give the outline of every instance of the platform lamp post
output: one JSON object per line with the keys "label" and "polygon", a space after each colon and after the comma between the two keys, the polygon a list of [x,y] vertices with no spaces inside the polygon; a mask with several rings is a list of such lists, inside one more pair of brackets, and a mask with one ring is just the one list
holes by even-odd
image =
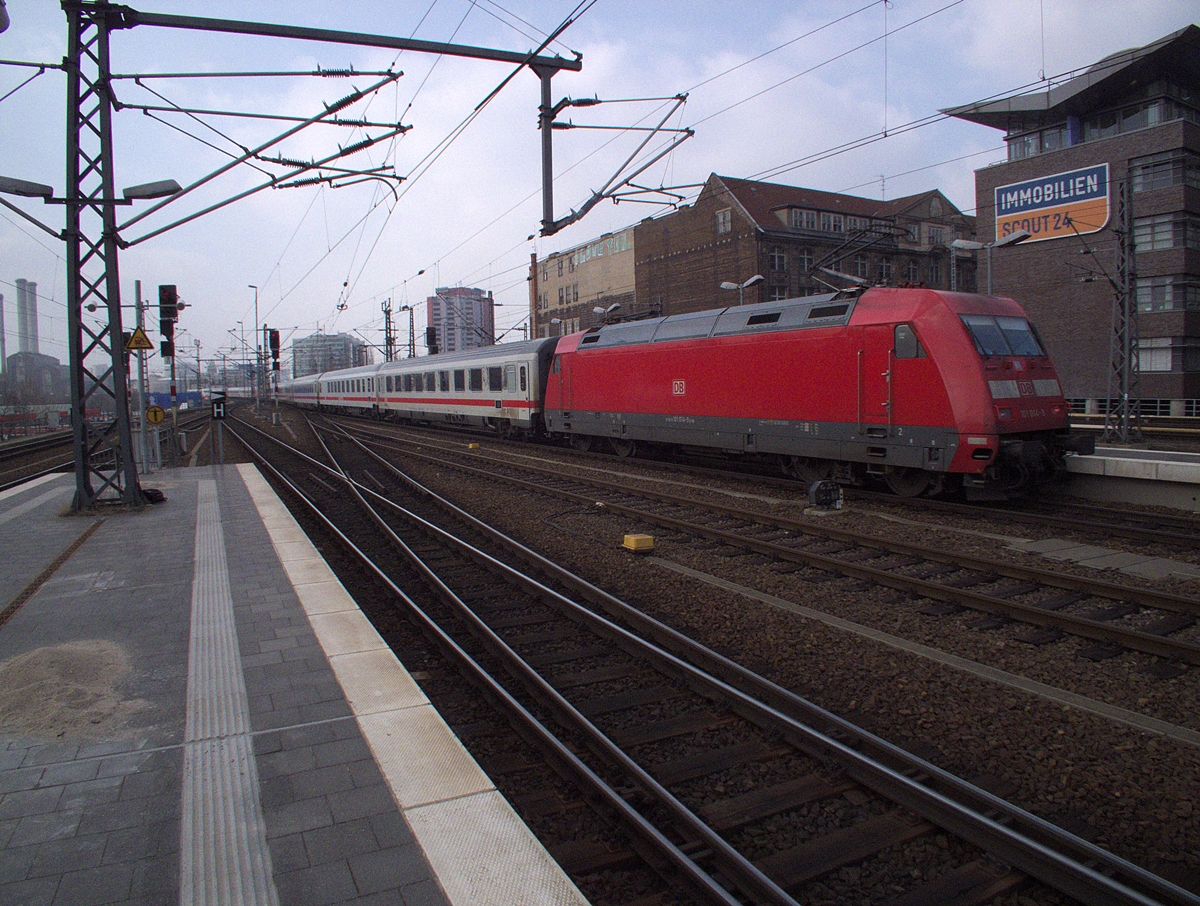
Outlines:
{"label": "platform lamp post", "polygon": [[261,351],[259,331],[258,302],[258,286],[248,284],[248,288],[254,289],[255,321],[254,326],[255,348],[255,412],[256,416],[260,413],[261,379]]}
{"label": "platform lamp post", "polygon": [[[118,199],[112,176],[107,86],[96,89],[102,100],[68,123],[68,185],[63,197],[54,197],[54,187],[0,175],[0,194],[37,199],[66,207],[66,225],[57,232],[2,197],[0,204],[66,245],[67,297],[67,326],[76,487],[71,509],[78,512],[115,499],[124,504],[141,505],[147,501],[139,486],[130,419],[118,269],[119,230],[115,207],[174,195],[182,190],[177,181],[167,180],[128,187]],[[108,319],[94,330],[83,323],[82,310],[89,303],[108,314]],[[96,138],[100,144],[86,166],[80,165],[81,140]],[[79,91],[80,80],[72,79],[68,91]],[[111,404],[113,417],[107,420],[105,403]]]}
{"label": "platform lamp post", "polygon": [[986,250],[986,268],[987,272],[986,291],[988,295],[992,295],[992,250],[995,248],[1011,246],[1031,238],[1031,233],[1025,230],[1018,230],[992,243],[982,243],[970,240],[956,239],[951,243],[952,265],[953,261],[954,250],[969,250],[973,251]]}
{"label": "platform lamp post", "polygon": [[550,318],[550,324],[559,328],[557,332],[558,335],[562,335],[564,329],[560,326],[563,324],[563,320],[560,318]]}
{"label": "platform lamp post", "polygon": [[738,306],[743,305],[744,290],[749,287],[756,285],[764,281],[765,277],[760,274],[756,274],[741,283],[737,283],[729,281],[725,281],[720,284],[721,289],[733,291],[735,289],[738,293]]}

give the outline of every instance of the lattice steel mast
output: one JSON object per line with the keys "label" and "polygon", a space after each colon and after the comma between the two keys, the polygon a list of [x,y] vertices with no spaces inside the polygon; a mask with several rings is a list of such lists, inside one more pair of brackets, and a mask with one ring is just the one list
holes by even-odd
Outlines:
{"label": "lattice steel mast", "polygon": [[1132,215],[1132,179],[1126,178],[1121,185],[1118,197],[1118,255],[1110,354],[1111,363],[1108,408],[1103,436],[1104,441],[1124,443],[1137,442],[1142,439],[1140,416],[1138,313],[1136,299],[1136,270]]}
{"label": "lattice steel mast", "polygon": [[[134,462],[127,392],[127,376],[121,318],[111,120],[112,108],[108,35],[115,22],[120,27],[121,12],[115,7],[64,0],[63,7],[68,19],[66,204],[67,304],[71,406],[76,472],[75,510],[85,509],[105,500],[136,504],[144,502]],[[91,304],[102,323],[92,327],[82,319],[83,306]]]}

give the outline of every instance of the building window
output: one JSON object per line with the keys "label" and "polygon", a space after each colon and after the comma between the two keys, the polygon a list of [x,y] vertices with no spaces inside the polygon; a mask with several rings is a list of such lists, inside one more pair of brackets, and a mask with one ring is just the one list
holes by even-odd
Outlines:
{"label": "building window", "polygon": [[859,254],[853,258],[853,271],[855,276],[865,279],[868,275],[868,261],[865,255]]}
{"label": "building window", "polygon": [[880,260],[880,276],[882,281],[889,284],[893,278],[893,266],[891,258],[885,257]]}
{"label": "building window", "polygon": [[1200,248],[1200,217],[1181,213],[1172,213],[1134,219],[1134,244],[1136,253],[1173,248]]}
{"label": "building window", "polygon": [[723,234],[730,233],[732,229],[731,214],[731,210],[729,208],[716,211],[716,229],[718,234]]}
{"label": "building window", "polygon": [[910,259],[907,264],[906,275],[907,282],[914,284],[918,283],[920,280],[920,275],[918,262],[916,260]]}
{"label": "building window", "polygon": [[1138,345],[1138,364],[1140,372],[1172,372],[1172,341],[1170,337],[1153,337],[1151,338],[1140,338]]}
{"label": "building window", "polygon": [[769,287],[768,294],[769,301],[778,301],[790,298],[787,285],[773,285]]}
{"label": "building window", "polygon": [[944,244],[945,231],[943,227],[930,225],[926,225],[926,232],[927,244],[931,246],[939,246]]}
{"label": "building window", "polygon": [[1171,186],[1184,185],[1194,188],[1200,188],[1200,155],[1191,152],[1175,150],[1147,156],[1131,160],[1130,173],[1134,192],[1148,191]]}
{"label": "building window", "polygon": [[770,270],[775,271],[787,271],[787,259],[786,252],[780,246],[772,246],[769,251],[768,256]]}
{"label": "building window", "polygon": [[560,258],[557,263],[557,273],[558,277],[562,277],[564,273],[564,261]]}
{"label": "building window", "polygon": [[579,294],[578,283],[572,285],[571,290],[571,302],[579,302]]}
{"label": "building window", "polygon": [[942,280],[941,271],[941,262],[936,260],[931,260],[928,265],[928,281],[931,286],[939,286]]}
{"label": "building window", "polygon": [[548,268],[544,263],[541,270],[541,280],[544,282],[548,280],[549,272]]}
{"label": "building window", "polygon": [[1183,274],[1137,278],[1136,293],[1139,312],[1147,312],[1178,310],[1200,311],[1200,276]]}
{"label": "building window", "polygon": [[815,230],[817,227],[817,214],[814,210],[809,210],[793,208],[790,213],[790,224],[793,229],[806,229]]}
{"label": "building window", "polygon": [[824,232],[829,232],[840,233],[844,231],[843,222],[843,215],[826,212],[820,212],[820,229]]}
{"label": "building window", "polygon": [[813,253],[810,248],[805,247],[798,250],[799,264],[802,273],[806,273],[812,270],[814,260]]}
{"label": "building window", "polygon": [[568,271],[572,273],[575,271],[576,261],[575,256],[571,255],[568,260]]}

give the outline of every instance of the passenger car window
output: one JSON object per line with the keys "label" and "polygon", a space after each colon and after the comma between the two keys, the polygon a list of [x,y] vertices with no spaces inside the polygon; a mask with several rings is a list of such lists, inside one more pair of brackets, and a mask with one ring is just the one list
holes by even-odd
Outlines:
{"label": "passenger car window", "polygon": [[450,388],[449,377],[449,371],[442,371],[438,373],[439,375],[439,388],[441,392],[448,392]]}
{"label": "passenger car window", "polygon": [[478,368],[469,369],[469,386],[471,391],[483,391],[483,374],[482,369]]}
{"label": "passenger car window", "polygon": [[502,375],[502,368],[499,366],[490,366],[488,369],[488,386],[489,392],[500,392],[503,386]]}
{"label": "passenger car window", "polygon": [[459,392],[464,391],[466,387],[465,380],[465,372],[462,370],[456,370],[453,372],[454,380],[454,389]]}

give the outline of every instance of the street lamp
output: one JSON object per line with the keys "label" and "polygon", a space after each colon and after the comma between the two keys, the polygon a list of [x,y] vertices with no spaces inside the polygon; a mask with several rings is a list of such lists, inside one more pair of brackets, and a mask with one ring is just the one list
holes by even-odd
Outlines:
{"label": "street lamp", "polygon": [[986,250],[987,272],[986,291],[988,295],[992,295],[992,248],[1004,247],[1014,245],[1031,238],[1032,234],[1025,230],[1017,230],[1001,239],[990,243],[983,243],[962,239],[956,239],[951,244],[951,249],[972,250],[970,251]]}
{"label": "street lamp", "polygon": [[562,330],[561,326],[563,322],[561,318],[550,318],[550,324],[560,326],[559,334],[557,335],[562,335]]}
{"label": "street lamp", "polygon": [[725,281],[720,284],[720,288],[726,290],[736,290],[738,293],[738,306],[743,305],[743,297],[744,289],[758,284],[764,281],[765,277],[761,274],[757,274],[740,283]]}

